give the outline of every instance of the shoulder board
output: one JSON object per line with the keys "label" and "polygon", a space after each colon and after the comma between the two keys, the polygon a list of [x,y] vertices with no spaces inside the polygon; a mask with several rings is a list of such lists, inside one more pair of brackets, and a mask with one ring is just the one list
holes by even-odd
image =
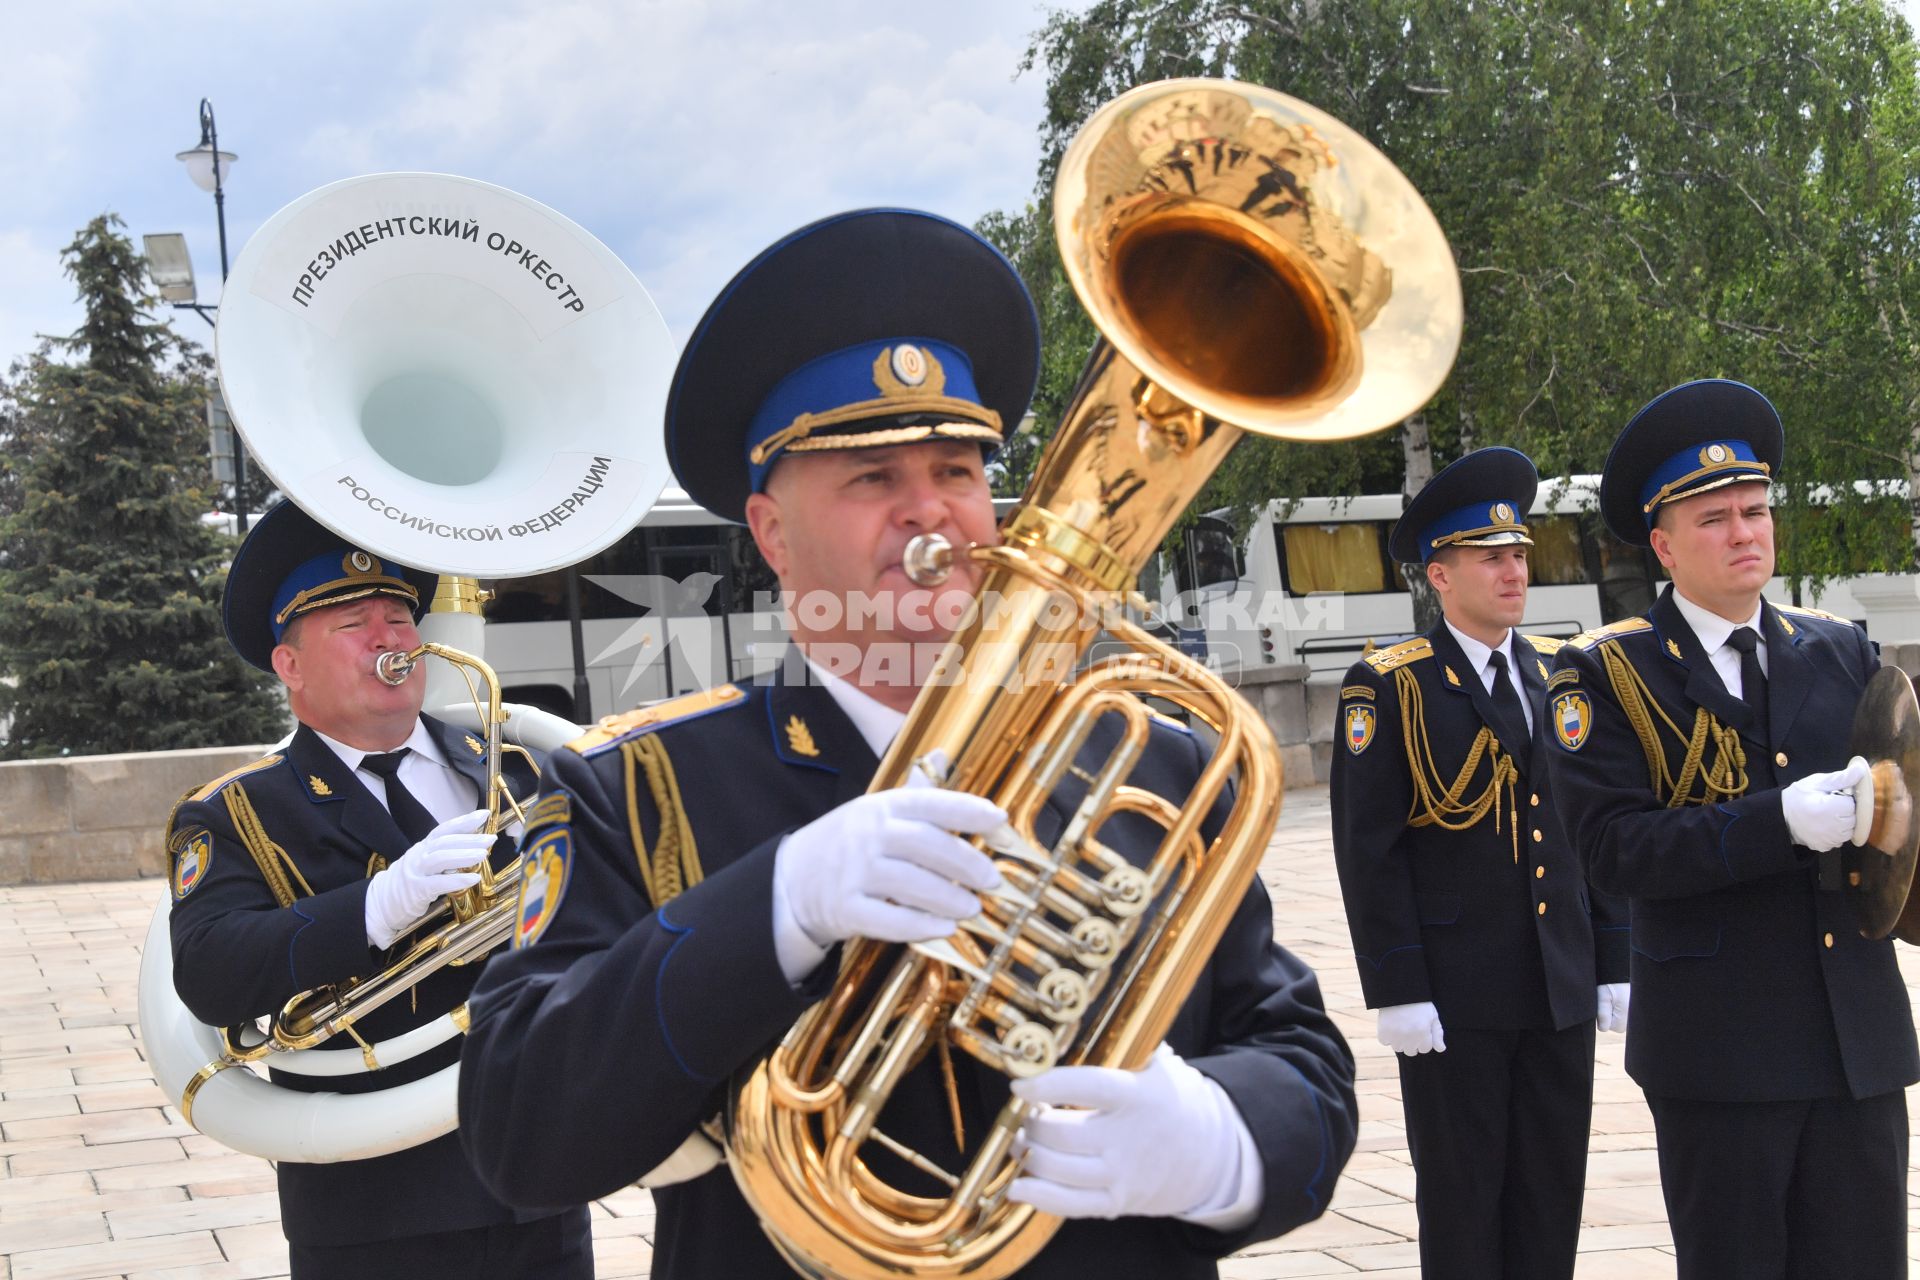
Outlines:
{"label": "shoulder board", "polygon": [[276,753],[234,769],[197,789],[186,797],[187,802],[197,802],[209,799],[230,783],[241,777],[279,764],[284,757]]}
{"label": "shoulder board", "polygon": [[1431,644],[1426,638],[1422,637],[1399,643],[1384,649],[1377,650],[1365,657],[1366,664],[1376,672],[1384,673],[1413,662],[1432,656]]}
{"label": "shoulder board", "polygon": [[1569,641],[1563,638],[1532,635],[1523,635],[1522,639],[1529,643],[1538,653],[1545,655],[1555,655]]}
{"label": "shoulder board", "polygon": [[1779,612],[1797,616],[1818,618],[1843,625],[1850,628],[1853,624],[1851,620],[1817,608],[1781,604],[1773,606]]}
{"label": "shoulder board", "polygon": [[1630,634],[1651,630],[1652,624],[1647,619],[1637,617],[1622,620],[1578,635],[1565,643],[1584,649],[1589,649],[1601,642]]}
{"label": "shoulder board", "polygon": [[656,730],[669,724],[727,707],[744,704],[745,692],[739,686],[728,684],[642,707],[621,715],[603,717],[593,729],[566,744],[570,750],[583,754],[637,732]]}

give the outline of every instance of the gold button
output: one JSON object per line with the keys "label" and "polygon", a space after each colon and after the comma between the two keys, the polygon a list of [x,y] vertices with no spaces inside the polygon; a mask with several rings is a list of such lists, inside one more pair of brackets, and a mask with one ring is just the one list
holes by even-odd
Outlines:
{"label": "gold button", "polygon": [[1537,907],[1537,914],[1544,916],[1547,910],[1547,904],[1544,902],[1540,902]]}
{"label": "gold button", "polygon": [[1540,829],[1535,828],[1532,833],[1532,837],[1534,841],[1538,842],[1543,840],[1543,834]]}
{"label": "gold button", "polygon": [[1832,948],[1834,944],[1834,936],[1830,931],[1824,935],[1824,944],[1826,948]]}
{"label": "gold button", "polygon": [[1783,752],[1778,752],[1774,759],[1776,766],[1784,767],[1789,763],[1787,755]]}
{"label": "gold button", "polygon": [[1547,869],[1543,866],[1536,866],[1536,879],[1544,878]]}
{"label": "gold button", "polygon": [[1540,803],[1540,797],[1537,793],[1530,795],[1530,804],[1537,807]]}

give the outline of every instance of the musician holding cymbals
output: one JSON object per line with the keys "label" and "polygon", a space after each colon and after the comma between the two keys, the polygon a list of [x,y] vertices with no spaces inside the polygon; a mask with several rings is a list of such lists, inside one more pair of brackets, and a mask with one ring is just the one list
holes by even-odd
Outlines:
{"label": "musician holding cymbals", "polygon": [[1768,485],[1779,476],[1785,436],[1773,404],[1749,385],[1708,378],[1673,388],[1641,408],[1615,441],[1601,481],[1601,512],[1615,537],[1652,549],[1673,580],[1647,614],[1589,632],[1563,649],[1547,695],[1555,742],[1549,758],[1566,825],[1596,887],[1630,899],[1633,1003],[1626,1066],[1651,1106],[1681,1280],[1840,1277],[1881,1280],[1907,1274],[1907,1087],[1920,1077],[1910,1005],[1890,941],[1864,938],[1845,895],[1842,847],[1853,832],[1859,767],[1849,767],[1848,725],[1878,658],[1862,629],[1841,618],[1764,599],[1775,564]]}

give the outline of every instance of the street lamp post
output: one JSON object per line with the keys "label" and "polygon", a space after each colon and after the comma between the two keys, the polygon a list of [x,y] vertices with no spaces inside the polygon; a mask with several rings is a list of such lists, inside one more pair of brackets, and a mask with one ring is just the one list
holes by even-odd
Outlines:
{"label": "street lamp post", "polygon": [[[195,148],[177,153],[176,158],[186,166],[190,178],[203,190],[212,192],[215,198],[223,292],[229,269],[227,235],[224,220],[224,178],[237,159],[236,154],[219,150],[215,115],[209,99],[202,98],[199,105],[200,141]],[[233,441],[237,529],[242,535],[248,530],[246,445],[236,432]]]}

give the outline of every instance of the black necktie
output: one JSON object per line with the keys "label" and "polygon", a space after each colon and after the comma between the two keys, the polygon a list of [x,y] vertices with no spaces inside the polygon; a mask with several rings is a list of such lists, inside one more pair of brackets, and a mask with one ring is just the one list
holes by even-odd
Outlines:
{"label": "black necktie", "polygon": [[1503,734],[1508,740],[1508,754],[1525,754],[1530,737],[1527,733],[1527,721],[1521,700],[1509,675],[1505,652],[1493,651],[1488,660],[1493,673],[1493,686],[1490,692],[1496,712],[1507,721],[1507,729]]}
{"label": "black necktie", "polygon": [[360,767],[383,778],[385,783],[388,809],[409,845],[418,843],[438,824],[433,816],[400,781],[397,775],[401,763],[411,750],[405,747],[393,752],[369,755],[362,760]]}
{"label": "black necktie", "polygon": [[1759,636],[1751,627],[1742,626],[1734,629],[1725,642],[1739,652],[1743,700],[1753,713],[1752,731],[1757,741],[1770,742],[1768,707],[1768,687],[1758,659]]}

